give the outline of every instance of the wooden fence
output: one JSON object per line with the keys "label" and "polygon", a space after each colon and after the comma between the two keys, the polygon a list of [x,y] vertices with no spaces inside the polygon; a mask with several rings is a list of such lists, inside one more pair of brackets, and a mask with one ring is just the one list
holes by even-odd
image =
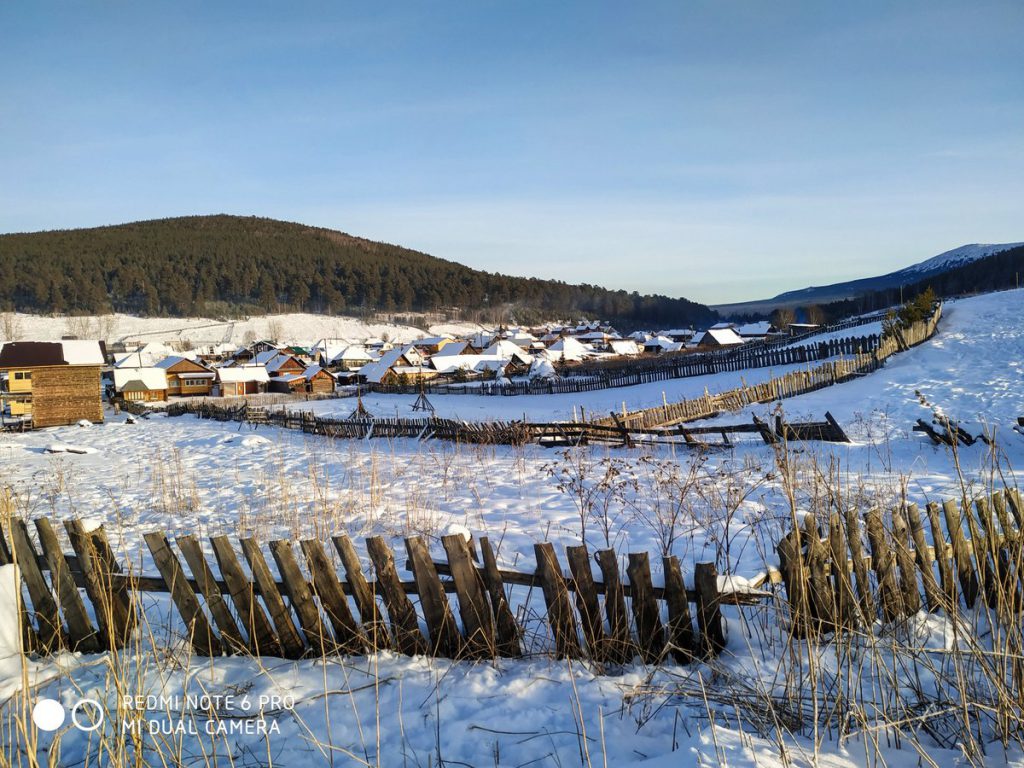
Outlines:
{"label": "wooden fence", "polygon": [[934,335],[941,317],[941,304],[929,319],[885,337],[873,352],[854,354],[851,358],[830,361],[804,371],[794,371],[755,385],[745,385],[726,391],[646,409],[613,415],[596,422],[601,424],[622,426],[628,429],[662,426],[709,418],[754,404],[765,403],[810,392],[868,374],[881,368],[891,355],[921,343]]}
{"label": "wooden fence", "polygon": [[869,510],[862,522],[856,511],[834,512],[822,523],[810,514],[777,545],[782,575],[796,626],[808,632],[833,631],[871,625],[877,618],[889,623],[911,616],[921,610],[953,612],[960,604],[973,609],[981,598],[1006,625],[1020,627],[1024,608],[1024,504],[1017,489],[1005,489],[987,496],[927,504],[925,514],[934,544],[928,545],[925,521],[916,503],[893,508],[887,521],[879,509]]}
{"label": "wooden fence", "polygon": [[385,394],[453,394],[503,396],[547,394],[573,394],[732,371],[807,363],[843,355],[870,353],[878,349],[881,342],[878,335],[831,340],[811,346],[761,347],[740,353],[742,349],[728,352],[690,353],[666,358],[636,359],[617,364],[615,368],[585,368],[577,366],[568,369],[560,378],[498,383],[458,384],[421,384],[399,385],[373,384],[363,385],[365,390]]}
{"label": "wooden fence", "polygon": [[[663,557],[665,587],[653,587],[648,553],[629,553],[626,584],[622,582],[617,553],[610,549],[594,553],[603,580],[595,580],[587,546],[566,546],[569,574],[565,574],[550,543],[535,544],[536,568],[532,573],[501,570],[487,538],[478,539],[479,547],[459,534],[440,538],[446,560],[435,562],[423,537],[404,539],[412,580],[401,580],[395,556],[381,536],[365,539],[374,574],[365,575],[352,541],[342,534],[330,540],[344,572],[343,578],[320,540],[302,540],[297,548],[285,539],[268,543],[280,577],[275,578],[261,546],[254,538],[241,538],[237,547],[225,536],[210,537],[215,564],[208,562],[199,539],[191,534],[175,537],[176,550],[162,531],[143,535],[160,575],[140,576],[128,573],[117,563],[102,527],[87,530],[77,519],[63,522],[75,554],[64,554],[49,518],[33,520],[42,554],[37,550],[28,526],[21,518],[10,521],[11,547],[0,534],[0,562],[17,562],[30,600],[24,604],[22,627],[26,648],[43,654],[62,648],[91,653],[128,644],[141,620],[139,592],[168,592],[199,655],[252,654],[293,658],[339,654],[360,654],[381,649],[454,658],[514,657],[537,651],[523,644],[527,612],[513,597],[513,588],[542,590],[549,639],[541,651],[599,662],[625,663],[637,656],[652,664],[671,656],[681,663],[718,654],[726,644],[720,605],[753,603],[771,594],[766,592],[721,593],[714,564],[696,564],[692,589],[686,589],[677,557]],[[86,602],[90,601],[99,626],[92,624]],[[458,596],[455,610],[447,598],[450,593]],[[239,547],[249,571],[237,555]]]}
{"label": "wooden fence", "polygon": [[722,445],[730,446],[729,434],[757,432],[767,444],[782,441],[815,440],[849,442],[848,438],[830,413],[826,412],[824,422],[786,422],[779,416],[773,427],[754,417],[752,424],[724,425],[702,428],[687,428],[680,424],[624,427],[613,414],[611,424],[588,421],[578,422],[464,422],[433,417],[420,418],[337,418],[319,417],[310,412],[274,411],[242,405],[231,408],[204,402],[190,401],[171,405],[167,410],[169,416],[192,414],[200,418],[247,423],[256,427],[267,425],[340,439],[405,438],[422,440],[437,439],[466,443],[498,445],[519,445],[534,441],[548,446],[605,443],[631,447],[638,443],[669,442],[695,447],[709,445],[702,436],[711,434],[722,435]]}

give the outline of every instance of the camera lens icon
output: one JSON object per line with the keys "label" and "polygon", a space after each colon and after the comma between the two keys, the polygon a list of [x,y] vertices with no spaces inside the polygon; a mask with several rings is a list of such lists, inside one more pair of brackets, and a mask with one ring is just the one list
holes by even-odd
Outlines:
{"label": "camera lens icon", "polygon": [[[33,722],[40,731],[52,732],[57,730],[63,725],[68,716],[66,708],[56,699],[44,698],[36,702],[33,708],[32,715]],[[96,699],[84,698],[78,701],[71,707],[70,714],[71,723],[79,730],[85,732],[91,732],[97,730],[104,722],[105,714],[102,706]]]}

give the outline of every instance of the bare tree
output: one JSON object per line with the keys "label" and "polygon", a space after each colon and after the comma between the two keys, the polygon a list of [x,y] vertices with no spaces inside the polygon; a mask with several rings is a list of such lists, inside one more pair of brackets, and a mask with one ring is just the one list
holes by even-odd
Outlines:
{"label": "bare tree", "polygon": [[269,341],[279,342],[283,339],[284,333],[284,329],[282,321],[276,317],[271,317],[267,319],[266,327]]}
{"label": "bare tree", "polygon": [[17,341],[21,339],[23,335],[23,325],[20,318],[13,312],[4,312],[0,314],[0,335],[2,335],[4,341]]}

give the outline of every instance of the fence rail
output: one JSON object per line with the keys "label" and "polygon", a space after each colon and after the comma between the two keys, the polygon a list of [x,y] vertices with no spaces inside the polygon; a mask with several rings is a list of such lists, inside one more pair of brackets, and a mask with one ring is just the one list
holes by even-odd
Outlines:
{"label": "fence rail", "polygon": [[[252,654],[293,658],[389,650],[454,658],[514,657],[524,655],[525,610],[514,610],[513,587],[540,588],[546,608],[545,622],[555,656],[624,663],[638,655],[649,664],[671,657],[682,663],[719,654],[726,644],[720,606],[753,603],[772,595],[764,591],[721,592],[714,564],[696,564],[690,589],[685,586],[678,558],[664,556],[665,587],[653,587],[647,552],[629,553],[625,583],[619,575],[619,558],[611,548],[593,554],[602,578],[595,580],[587,545],[566,546],[569,573],[564,572],[551,543],[535,544],[536,569],[530,573],[499,569],[489,539],[469,540],[460,535],[441,537],[445,560],[433,561],[425,538],[411,537],[404,540],[411,580],[401,580],[395,555],[381,536],[366,539],[366,549],[373,566],[372,577],[365,574],[351,539],[335,535],[330,542],[345,576],[319,540],[292,541],[271,541],[268,548],[279,575],[274,577],[262,546],[253,538],[238,539],[237,546],[224,535],[210,538],[215,564],[209,561],[196,535],[177,536],[173,544],[162,531],[143,535],[160,575],[140,576],[127,572],[115,559],[102,526],[87,531],[77,519],[63,522],[75,554],[64,554],[49,518],[34,519],[41,555],[24,520],[10,520],[10,547],[0,531],[0,564],[17,563],[29,598],[23,605],[22,634],[28,650],[45,654],[63,648],[85,652],[124,647],[140,623],[140,592],[168,592],[194,649],[199,655]],[[447,595],[458,597],[454,610]]]}

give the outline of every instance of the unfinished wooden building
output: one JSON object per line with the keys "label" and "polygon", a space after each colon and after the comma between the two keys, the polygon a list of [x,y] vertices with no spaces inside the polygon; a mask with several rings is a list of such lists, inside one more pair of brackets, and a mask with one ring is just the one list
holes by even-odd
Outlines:
{"label": "unfinished wooden building", "polygon": [[37,428],[73,424],[83,419],[98,423],[103,421],[101,369],[105,363],[106,351],[102,341],[71,340],[56,342],[9,342],[0,347],[0,377],[3,381],[3,396],[5,412],[14,416],[31,417],[32,426]]}

